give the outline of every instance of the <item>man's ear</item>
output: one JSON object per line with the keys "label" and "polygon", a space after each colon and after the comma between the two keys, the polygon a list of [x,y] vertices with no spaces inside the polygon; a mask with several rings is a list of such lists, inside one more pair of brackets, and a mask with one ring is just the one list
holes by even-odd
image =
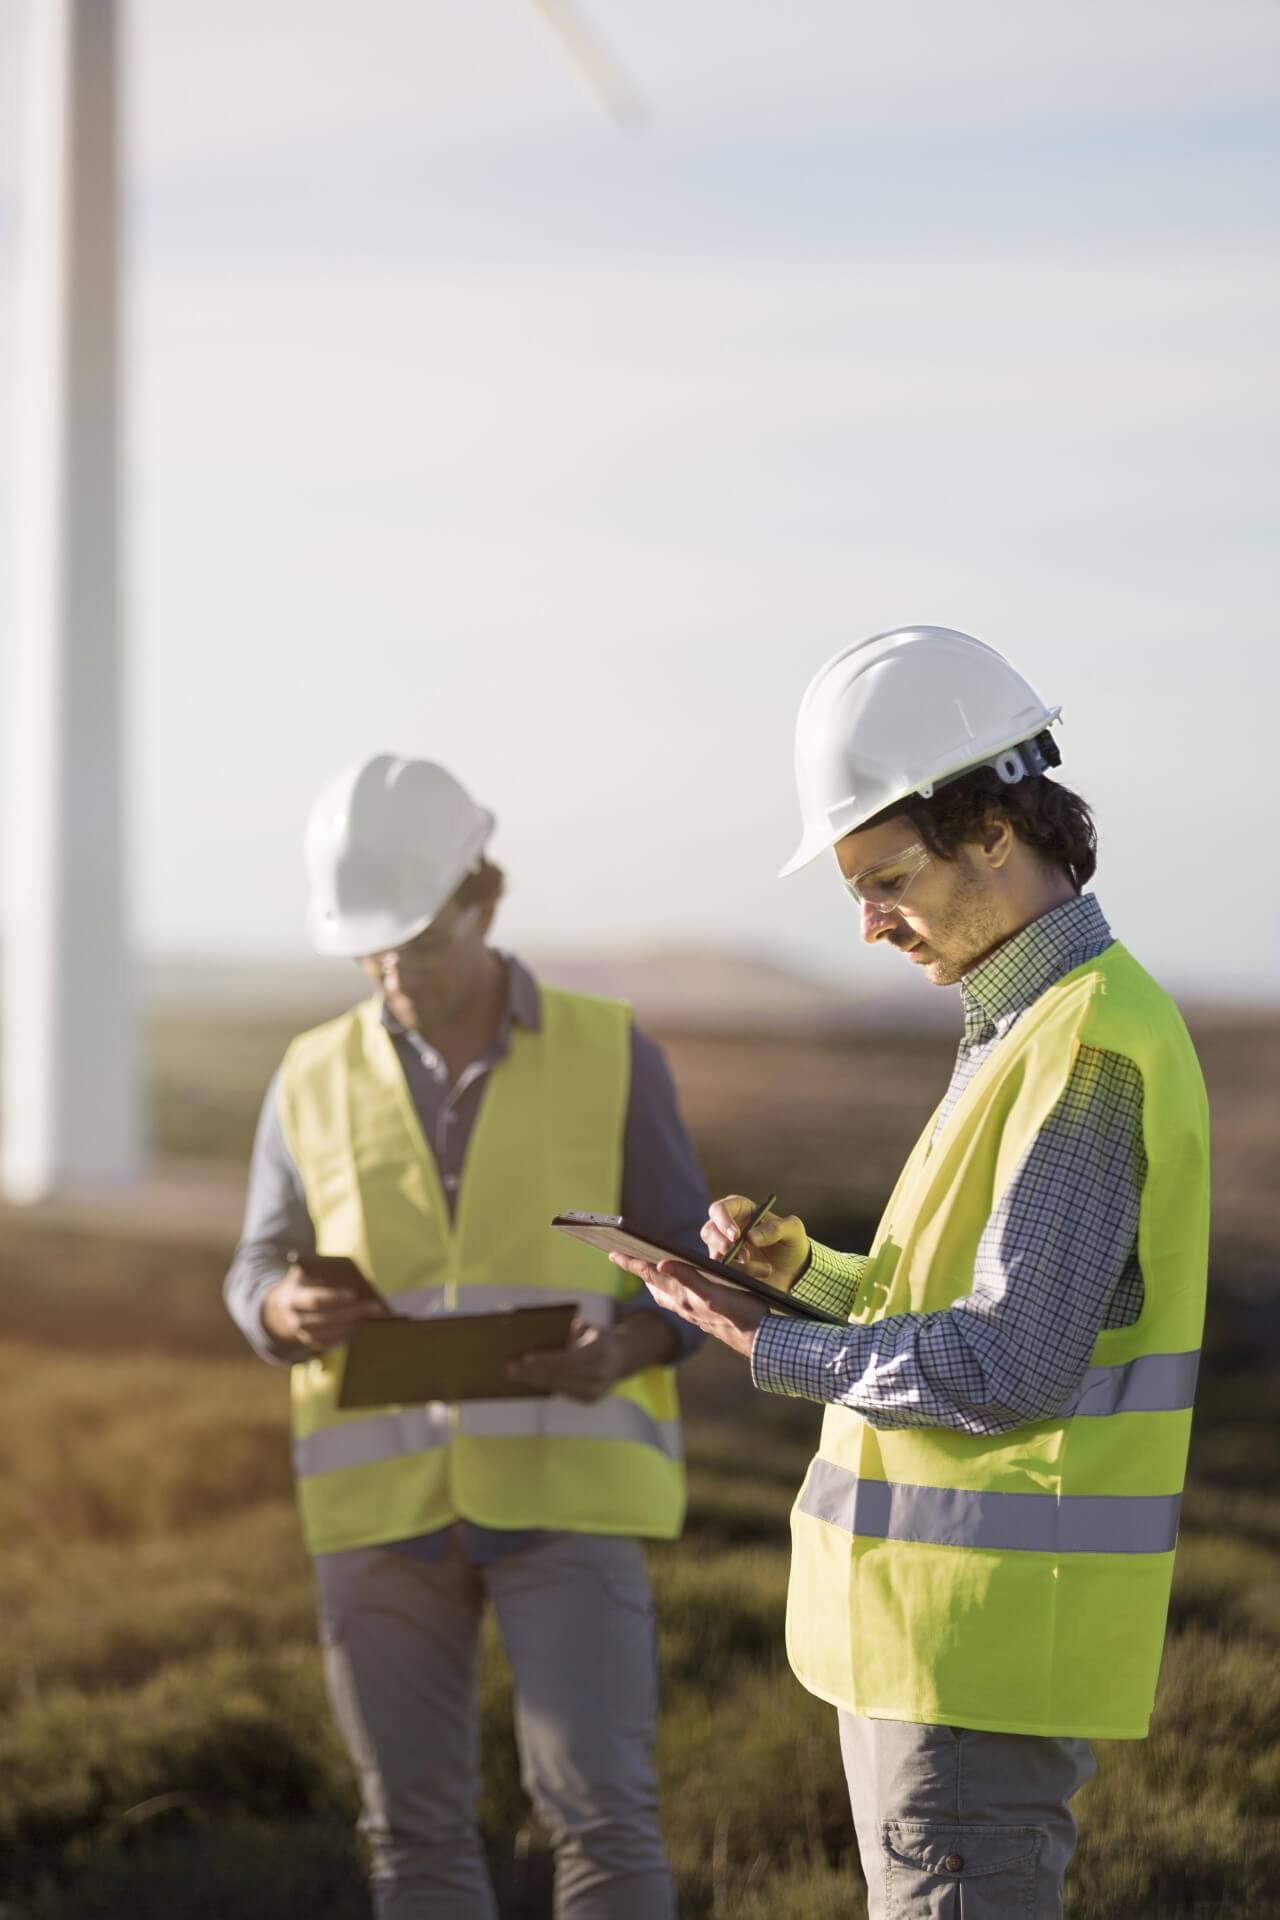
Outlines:
{"label": "man's ear", "polygon": [[1011,824],[1007,816],[992,809],[985,815],[980,841],[983,859],[990,869],[999,870],[1006,865],[1012,852],[1015,838]]}

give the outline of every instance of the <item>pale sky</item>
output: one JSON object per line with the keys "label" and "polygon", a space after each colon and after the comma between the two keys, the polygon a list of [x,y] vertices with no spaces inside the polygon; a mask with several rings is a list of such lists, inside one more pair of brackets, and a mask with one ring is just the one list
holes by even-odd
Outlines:
{"label": "pale sky", "polygon": [[[1176,989],[1255,995],[1280,991],[1280,883],[1275,848],[1277,414],[1280,7],[1227,0],[915,1],[579,0],[652,111],[644,134],[615,130],[526,0],[136,0],[126,8],[130,269],[127,303],[129,644],[134,927],[149,952],[304,959],[301,827],[312,791],[340,765],[380,748],[444,759],[500,817],[492,850],[511,876],[505,938],[536,949],[720,943],[795,961],[865,990],[895,958],[858,952],[854,916],[826,862],[783,884],[773,878],[800,832],[791,763],[795,707],[812,672],[845,640],[916,620],[964,627],[1004,650],[1063,715],[1063,776],[1095,804],[1104,848],[1097,889],[1117,932]],[[0,623],[8,624],[23,19],[21,0],[0,0]]]}

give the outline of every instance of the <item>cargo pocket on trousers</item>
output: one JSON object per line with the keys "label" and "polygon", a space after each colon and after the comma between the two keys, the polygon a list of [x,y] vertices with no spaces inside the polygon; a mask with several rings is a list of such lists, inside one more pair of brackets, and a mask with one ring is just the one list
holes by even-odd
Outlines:
{"label": "cargo pocket on trousers", "polygon": [[1037,1827],[883,1821],[880,1835],[885,1858],[886,1920],[1034,1920],[1036,1868],[1044,1832]]}

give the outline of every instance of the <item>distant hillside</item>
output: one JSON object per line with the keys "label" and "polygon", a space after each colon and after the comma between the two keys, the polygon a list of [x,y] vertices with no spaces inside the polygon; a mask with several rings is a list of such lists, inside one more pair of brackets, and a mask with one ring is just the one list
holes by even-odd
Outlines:
{"label": "distant hillside", "polygon": [[[704,949],[661,949],[644,952],[529,953],[526,959],[543,980],[577,990],[631,1001],[641,1019],[661,1028],[771,1032],[844,1032],[875,1024],[954,1028],[959,1022],[955,995],[932,992],[925,982],[884,970],[885,984],[871,991],[859,980],[848,989],[764,958]],[[273,1009],[294,1005],[310,1013],[341,1009],[359,996],[362,984],[349,964],[318,960],[311,966],[249,966],[162,962],[147,966],[145,976],[148,1001],[163,1006],[230,1006]]]}

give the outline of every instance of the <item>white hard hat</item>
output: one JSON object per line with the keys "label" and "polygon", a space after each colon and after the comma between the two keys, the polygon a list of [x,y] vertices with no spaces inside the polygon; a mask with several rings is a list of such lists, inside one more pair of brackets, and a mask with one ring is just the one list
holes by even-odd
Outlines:
{"label": "white hard hat", "polygon": [[400,758],[383,753],[349,767],[327,782],[312,805],[305,830],[304,855],[309,888],[308,916],[312,942],[319,953],[357,957],[402,945],[428,926],[476,864],[495,826],[494,816],[476,805],[449,771],[428,760]]}
{"label": "white hard hat", "polygon": [[796,727],[796,770],[803,824],[801,843],[778,877],[795,872],[889,806],[914,794],[929,797],[939,783],[977,766],[989,763],[1008,784],[1057,762],[1056,750],[1036,745],[1036,737],[1057,719],[1061,708],[1049,708],[999,652],[971,636],[948,628],[924,626],[898,629],[850,644],[832,657],[813,678],[801,702]]}

